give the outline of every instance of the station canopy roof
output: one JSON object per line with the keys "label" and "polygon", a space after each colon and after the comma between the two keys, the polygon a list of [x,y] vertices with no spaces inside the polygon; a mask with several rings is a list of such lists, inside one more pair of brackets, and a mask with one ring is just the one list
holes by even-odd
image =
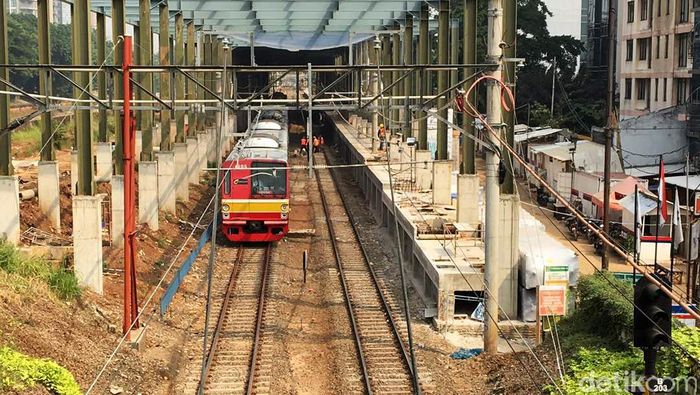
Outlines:
{"label": "station canopy roof", "polygon": [[[292,50],[316,50],[343,46],[368,39],[379,31],[389,28],[396,23],[403,24],[407,14],[419,15],[421,6],[426,1],[368,0],[176,0],[168,2],[171,18],[181,11],[186,21],[193,21],[199,30],[228,38],[230,42],[240,45],[248,45],[252,38],[255,45]],[[127,22],[138,25],[139,15],[139,0],[125,0]],[[94,0],[90,3],[95,11],[111,15],[111,0]],[[151,1],[152,29],[158,29],[158,1]],[[417,22],[415,28],[417,34]]]}

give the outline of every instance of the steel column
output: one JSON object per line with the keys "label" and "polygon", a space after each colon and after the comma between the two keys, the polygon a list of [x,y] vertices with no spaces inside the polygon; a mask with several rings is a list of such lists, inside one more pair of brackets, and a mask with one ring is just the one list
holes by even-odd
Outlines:
{"label": "steel column", "polygon": [[[97,52],[96,56],[97,64],[101,65],[105,64],[106,56],[106,24],[105,15],[101,13],[96,13],[96,48]],[[107,119],[107,111],[104,107],[100,106],[99,111],[99,119],[98,134],[97,138],[99,142],[108,142]],[[104,99],[107,95],[106,76],[106,72],[97,73],[98,94],[99,98]]]}
{"label": "steel column", "polygon": [[[139,64],[149,66],[153,64],[152,45],[152,35],[150,9],[150,0],[139,0]],[[141,113],[142,145],[141,160],[146,161],[153,160],[153,112],[150,108],[139,112]],[[153,77],[152,73],[138,73],[139,78],[137,79],[144,89],[150,92],[153,92]],[[144,94],[140,93],[138,98],[143,98]]]}
{"label": "steel column", "polygon": [[[463,0],[463,61],[464,64],[472,64],[476,63],[476,44],[477,0]],[[460,174],[476,174],[475,161],[475,143],[473,139],[469,138],[465,135],[462,142],[462,159],[460,169]],[[466,113],[462,117],[462,127],[467,135],[475,136],[474,118]],[[476,88],[469,96],[464,99],[476,104]],[[464,78],[475,73],[476,68],[466,68]],[[476,78],[471,78],[465,85],[465,92],[475,79]]]}
{"label": "steel column", "polygon": [[[51,64],[50,27],[50,22],[51,18],[50,13],[49,0],[38,0],[38,25],[39,57],[39,63],[44,64]],[[51,115],[48,111],[41,115],[41,146],[40,157],[42,161],[55,161],[54,139],[52,135],[53,131]],[[40,95],[44,96],[44,102],[49,103],[48,97],[52,94],[51,70],[46,68],[39,71],[39,91]]]}
{"label": "steel column", "polygon": [[[117,46],[119,36],[125,36],[125,9],[124,0],[112,0],[112,40]],[[115,122],[115,137],[116,143],[114,152],[115,174],[123,174],[123,133],[121,133],[123,129],[123,120],[117,111],[112,111]],[[114,97],[118,100],[123,98],[123,78],[121,73],[113,73]],[[114,60],[114,65],[122,65],[123,53],[123,48],[116,48],[113,52]]]}
{"label": "steel column", "polygon": [[[212,55],[213,53],[213,36],[208,34],[205,36],[204,53],[204,65],[210,66],[214,64]],[[210,100],[214,98],[210,92],[214,90],[213,83],[213,72],[205,72],[205,85],[208,90],[205,94],[205,99]],[[213,115],[211,110],[205,110],[205,126],[209,126],[213,119]],[[208,103],[204,106],[207,107],[212,105]]]}
{"label": "steel column", "polygon": [[[516,57],[517,23],[517,0],[504,0],[503,25],[503,41],[507,44],[503,51],[503,55],[506,60],[503,66],[504,73],[503,78],[504,82],[508,85],[515,96],[516,72],[515,64],[512,60]],[[513,176],[512,159],[509,152],[505,151],[502,159],[506,168],[506,176],[501,188],[501,193],[506,194],[513,194],[515,188]],[[503,114],[505,140],[511,147],[515,147],[514,140],[515,111],[505,111]]]}
{"label": "steel column", "polygon": [[[161,65],[170,65],[170,51],[169,14],[169,9],[167,1],[163,1],[159,5],[159,60]],[[160,151],[168,151],[172,150],[170,134],[171,125],[171,112],[166,108],[162,108],[160,113],[161,121],[161,132]],[[167,102],[171,97],[171,86],[170,82],[171,76],[169,71],[160,73],[160,98]]]}
{"label": "steel column", "polygon": [[[438,63],[447,65],[449,52],[449,9],[450,7],[449,0],[440,0],[439,5],[439,16],[438,25],[439,29],[438,36]],[[448,142],[447,131],[447,125],[443,122],[437,122],[437,148],[436,159],[441,160],[448,159],[447,142]],[[448,86],[448,80],[449,76],[447,71],[438,71],[438,91],[442,93]],[[444,119],[447,119],[447,98],[441,97],[437,99],[438,115]]]}
{"label": "steel column", "polygon": [[[76,144],[78,152],[78,176],[77,195],[95,195],[94,174],[91,117],[90,109],[76,109],[75,122]],[[73,63],[77,65],[89,65],[91,61],[91,36],[92,30],[90,26],[90,0],[81,0],[73,2],[72,29],[74,50],[73,55]],[[90,91],[90,71],[77,71],[74,78],[77,85],[86,90]],[[83,90],[74,87],[74,98],[79,99],[83,97]]]}
{"label": "steel column", "polygon": [[[135,65],[141,65],[140,46],[140,33],[141,29],[137,26],[133,26],[133,42],[136,49],[133,53],[133,61]],[[141,111],[135,111],[135,115],[137,127],[137,129],[143,131],[143,115]],[[142,97],[142,93],[140,89],[133,90],[133,100],[140,100]],[[131,79],[136,80],[138,77],[133,76],[133,73]]]}
{"label": "steel column", "polygon": [[[391,45],[391,38],[389,34],[386,34],[381,37],[382,45],[381,51],[382,55],[379,65],[388,66],[392,64]],[[383,95],[379,104],[381,107],[381,112],[380,110],[382,120],[381,123],[383,123],[387,131],[391,132],[393,128],[391,116],[391,112],[387,105],[390,102]],[[390,71],[383,72],[380,72],[380,79],[379,92],[383,91],[385,86],[390,84],[391,79],[394,74]]]}
{"label": "steel column", "polygon": [[[7,32],[8,0],[0,0],[0,63],[5,64],[9,63],[8,50],[9,44]],[[11,133],[5,133],[0,136],[0,176],[12,175],[13,171],[11,161]],[[5,130],[9,123],[9,95],[0,95],[0,129]],[[2,68],[0,71],[0,78],[9,81],[9,68]]]}
{"label": "steel column", "polygon": [[[426,65],[430,63],[429,52],[429,19],[428,12],[429,8],[428,4],[422,4],[420,13],[418,45],[418,63],[422,65]],[[419,120],[418,146],[420,150],[428,150],[427,135],[427,118],[422,111],[418,110],[416,116]],[[428,71],[420,70],[418,89],[421,96],[427,95],[430,90],[428,88]]]}
{"label": "steel column", "polygon": [[[196,39],[194,22],[190,20],[187,24],[186,62],[187,65],[196,65]],[[188,125],[187,136],[195,136],[195,130],[199,117],[196,105],[192,104],[190,106],[188,117]],[[187,81],[187,100],[196,100],[198,91],[197,87],[192,79]],[[198,73],[194,73],[195,77]]]}
{"label": "steel column", "polygon": [[[400,33],[392,33],[391,64],[394,65],[401,65],[401,37]],[[393,127],[392,130],[397,133],[401,128],[400,112],[398,108],[393,108],[390,112],[392,120],[391,123]],[[397,97],[401,95],[401,90],[402,84],[396,84],[391,92],[392,96]],[[400,75],[400,71],[394,71],[390,82],[396,81]],[[390,106],[394,107],[398,104],[397,99],[392,98],[389,102]],[[398,24],[394,24],[394,29],[399,29],[400,27]]]}
{"label": "steel column", "polygon": [[[413,59],[413,16],[409,14],[406,14],[405,28],[402,47],[404,56],[403,63],[406,66],[414,64]],[[408,136],[413,136],[413,130],[411,122],[412,118],[410,110],[409,112],[410,100],[405,98],[404,109],[404,123],[405,121],[404,133]],[[414,90],[415,84],[415,73],[408,78],[404,80],[403,92],[407,97],[415,94]]]}
{"label": "steel column", "polygon": [[[184,30],[184,17],[181,11],[175,17],[175,54],[174,65],[185,66]],[[176,134],[175,141],[179,143],[185,142],[184,123],[185,112],[181,110],[175,110],[176,126]],[[185,97],[185,92],[184,79],[181,73],[175,73],[175,91],[177,100],[183,100]]]}

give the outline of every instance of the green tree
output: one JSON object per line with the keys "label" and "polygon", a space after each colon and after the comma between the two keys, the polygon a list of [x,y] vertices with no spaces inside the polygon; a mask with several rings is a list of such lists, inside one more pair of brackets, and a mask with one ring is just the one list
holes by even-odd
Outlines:
{"label": "green tree", "polygon": [[[33,14],[15,13],[8,16],[8,37],[10,37],[8,50],[9,62],[13,64],[34,64],[38,63],[38,46],[31,43],[37,43],[37,19]],[[26,91],[32,93],[38,93],[38,74],[37,70],[12,68],[10,71],[10,78],[11,82]]]}

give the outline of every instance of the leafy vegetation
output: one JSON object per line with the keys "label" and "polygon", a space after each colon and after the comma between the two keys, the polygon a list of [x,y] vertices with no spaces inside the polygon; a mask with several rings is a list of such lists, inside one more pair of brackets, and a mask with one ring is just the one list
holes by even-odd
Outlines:
{"label": "leafy vegetation", "polygon": [[[571,316],[563,320],[559,331],[562,349],[565,356],[567,374],[560,384],[560,389],[567,395],[590,393],[591,387],[584,386],[594,381],[598,383],[610,383],[604,391],[596,387],[594,393],[627,394],[624,384],[626,375],[635,375],[638,379],[643,373],[643,353],[631,344],[631,336],[633,325],[633,308],[630,302],[633,297],[633,288],[630,284],[620,281],[609,273],[599,273],[580,278],[577,290],[577,308]],[[674,323],[673,335],[674,345],[660,350],[657,365],[657,371],[660,376],[671,377],[697,377],[700,370],[696,362],[700,357],[700,330]],[[556,389],[549,387],[551,393],[557,393]]]}
{"label": "leafy vegetation", "polygon": [[18,250],[10,244],[5,242],[0,242],[0,269],[9,274],[13,274],[25,279],[35,279],[46,282],[53,293],[63,300],[73,300],[80,296],[81,292],[78,282],[73,272],[63,267],[57,267],[41,257],[26,257],[20,254]]}
{"label": "leafy vegetation", "polygon": [[72,374],[66,369],[55,362],[47,359],[40,359],[27,356],[8,347],[0,347],[0,392],[17,392],[30,390],[38,385],[41,385],[52,394],[65,395],[76,395],[81,394],[80,388]]}

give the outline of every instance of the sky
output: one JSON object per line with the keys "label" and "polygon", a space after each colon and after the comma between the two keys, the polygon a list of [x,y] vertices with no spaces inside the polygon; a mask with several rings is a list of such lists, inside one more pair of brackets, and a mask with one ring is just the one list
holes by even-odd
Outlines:
{"label": "sky", "polygon": [[551,17],[547,18],[549,31],[551,35],[571,35],[576,38],[580,38],[580,16],[581,18],[580,0],[545,0],[545,3],[554,15]]}

